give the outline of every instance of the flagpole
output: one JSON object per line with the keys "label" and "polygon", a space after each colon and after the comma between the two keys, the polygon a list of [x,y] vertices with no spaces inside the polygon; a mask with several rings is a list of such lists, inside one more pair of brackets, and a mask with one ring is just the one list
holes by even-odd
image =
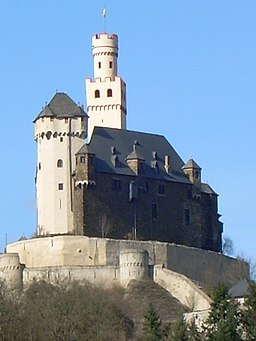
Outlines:
{"label": "flagpole", "polygon": [[104,8],[102,10],[102,14],[104,21],[104,33],[106,33],[106,9],[104,5]]}

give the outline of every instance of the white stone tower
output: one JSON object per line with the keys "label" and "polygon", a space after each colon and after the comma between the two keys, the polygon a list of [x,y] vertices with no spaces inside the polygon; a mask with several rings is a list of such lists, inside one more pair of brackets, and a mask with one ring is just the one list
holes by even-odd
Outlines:
{"label": "white stone tower", "polygon": [[46,105],[34,121],[35,133],[35,140],[37,143],[37,159],[36,186],[37,214],[37,235],[75,234],[79,231],[74,231],[73,224],[73,181],[72,177],[75,167],[75,153],[83,146],[87,131],[87,116],[82,107],[78,105],[68,96],[64,93],[56,93],[48,105]]}
{"label": "white stone tower", "polygon": [[94,79],[86,78],[86,85],[87,112],[89,116],[88,137],[90,142],[90,139],[95,126],[111,127],[113,128],[126,129],[126,84],[117,74],[118,42],[118,38],[116,34],[109,35],[106,33],[92,36],[92,47],[94,70]]}

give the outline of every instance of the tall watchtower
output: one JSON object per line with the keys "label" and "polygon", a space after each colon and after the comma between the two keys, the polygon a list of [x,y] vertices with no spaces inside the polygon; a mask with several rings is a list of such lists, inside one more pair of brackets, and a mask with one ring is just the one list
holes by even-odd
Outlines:
{"label": "tall watchtower", "polygon": [[72,175],[75,169],[75,153],[83,146],[87,131],[87,116],[82,107],[78,105],[68,96],[64,93],[56,93],[48,105],[46,105],[34,121],[35,135],[35,140],[37,143],[37,160],[36,183],[37,219],[37,235],[74,234],[80,233],[80,231],[74,231],[73,222],[73,182]]}
{"label": "tall watchtower", "polygon": [[102,34],[97,34],[92,37],[92,48],[94,72],[94,79],[86,78],[86,85],[87,112],[89,116],[88,136],[90,141],[93,130],[95,126],[100,126],[113,128],[126,129],[126,83],[117,75],[118,41],[118,36],[114,34],[110,35],[106,33],[100,33]]}

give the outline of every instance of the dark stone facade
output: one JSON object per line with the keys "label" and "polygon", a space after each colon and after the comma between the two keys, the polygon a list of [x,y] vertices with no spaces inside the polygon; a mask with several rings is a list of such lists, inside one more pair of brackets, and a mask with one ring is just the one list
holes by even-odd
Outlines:
{"label": "dark stone facade", "polygon": [[[76,171],[74,175],[74,221],[76,233],[86,235],[90,237],[104,237],[122,239],[154,240],[191,246],[220,252],[222,247],[221,242],[222,227],[217,210],[217,194],[207,185],[201,183],[201,168],[191,159],[186,165],[179,159],[172,164],[170,160],[175,160],[178,156],[174,150],[164,151],[165,155],[152,153],[153,163],[148,158],[147,149],[149,144],[142,144],[130,154],[120,147],[119,152],[114,149],[118,133],[118,129],[97,128],[108,132],[111,136],[111,146],[108,146],[109,137],[97,143],[92,139],[90,144],[84,146],[76,155],[77,161]],[[155,149],[163,150],[161,146],[166,140],[161,136],[162,142],[158,141]],[[144,133],[136,133],[143,142]],[[120,130],[121,137],[126,138],[126,133]],[[127,149],[132,148],[127,140]],[[156,135],[152,135],[152,140],[156,139]],[[159,162],[157,169],[154,165]],[[108,162],[108,167],[104,164]]]}

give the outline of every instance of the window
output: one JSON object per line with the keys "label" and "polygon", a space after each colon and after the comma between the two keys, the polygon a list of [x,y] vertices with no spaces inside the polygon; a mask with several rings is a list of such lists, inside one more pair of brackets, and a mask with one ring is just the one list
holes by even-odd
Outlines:
{"label": "window", "polygon": [[63,160],[59,159],[57,161],[57,166],[58,168],[62,168],[63,166]]}
{"label": "window", "polygon": [[110,61],[109,64],[109,68],[112,69],[112,61]]}
{"label": "window", "polygon": [[101,66],[101,62],[98,62],[98,67],[100,70]]}
{"label": "window", "polygon": [[63,142],[63,137],[60,137],[60,142]]}
{"label": "window", "polygon": [[157,204],[153,203],[151,206],[151,214],[152,220],[157,220],[158,216],[157,209]]}
{"label": "window", "polygon": [[107,97],[112,97],[112,89],[108,89],[107,92]]}
{"label": "window", "polygon": [[86,156],[82,155],[80,157],[80,163],[85,163],[85,157]]}
{"label": "window", "polygon": [[115,191],[121,191],[121,180],[117,179],[112,179],[112,190]]}
{"label": "window", "polygon": [[58,185],[58,189],[61,190],[65,189],[64,188],[64,187],[63,183],[59,183]]}
{"label": "window", "polygon": [[99,90],[95,90],[95,98],[100,98],[100,91]]}
{"label": "window", "polygon": [[38,167],[39,170],[41,170],[41,162],[39,162]]}
{"label": "window", "polygon": [[189,226],[190,224],[190,213],[189,209],[185,209],[184,212],[184,220],[185,226]]}
{"label": "window", "polygon": [[68,118],[65,118],[65,124],[69,123],[68,122]]}
{"label": "window", "polygon": [[166,191],[165,184],[161,183],[159,184],[158,185],[158,194],[161,195],[165,195]]}

